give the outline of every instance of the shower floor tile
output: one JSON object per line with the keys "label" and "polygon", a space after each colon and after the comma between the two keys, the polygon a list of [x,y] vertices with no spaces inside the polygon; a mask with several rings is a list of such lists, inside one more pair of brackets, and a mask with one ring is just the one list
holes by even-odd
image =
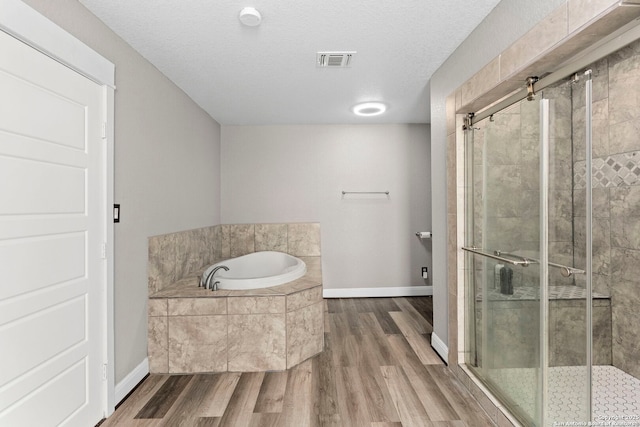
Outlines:
{"label": "shower floor tile", "polygon": [[[626,422],[630,425],[640,426],[640,381],[614,366],[593,366],[593,422],[606,422],[614,421]],[[589,421],[584,419],[584,391],[586,383],[585,367],[551,367],[548,374],[549,384],[549,427],[555,422],[580,421]],[[534,414],[536,405],[535,389],[537,369],[531,368],[509,368],[511,369],[491,370],[489,375],[495,383],[499,384],[504,393],[513,398],[514,402],[518,402],[525,413]]]}

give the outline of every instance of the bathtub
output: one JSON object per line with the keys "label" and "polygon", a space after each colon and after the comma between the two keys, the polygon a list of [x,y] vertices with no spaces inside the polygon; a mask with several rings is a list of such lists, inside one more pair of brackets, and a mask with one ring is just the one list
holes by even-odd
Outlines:
{"label": "bathtub", "polygon": [[261,251],[234,258],[211,265],[205,271],[203,275],[205,279],[213,269],[220,266],[229,267],[228,271],[219,269],[209,283],[218,282],[218,289],[237,290],[255,289],[276,286],[295,280],[305,275],[306,271],[306,264],[300,259],[285,253],[272,251]]}

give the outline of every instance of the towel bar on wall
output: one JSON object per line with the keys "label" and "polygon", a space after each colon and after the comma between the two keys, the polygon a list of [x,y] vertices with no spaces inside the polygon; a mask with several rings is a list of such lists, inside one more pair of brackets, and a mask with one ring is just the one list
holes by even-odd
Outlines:
{"label": "towel bar on wall", "polygon": [[343,189],[342,194],[342,195],[353,194],[383,194],[388,195],[391,193],[388,191],[371,191],[373,192],[367,191],[344,191]]}

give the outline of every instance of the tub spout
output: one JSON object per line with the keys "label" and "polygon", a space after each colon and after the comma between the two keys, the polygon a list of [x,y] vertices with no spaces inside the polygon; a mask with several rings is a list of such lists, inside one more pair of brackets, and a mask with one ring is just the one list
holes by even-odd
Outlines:
{"label": "tub spout", "polygon": [[[208,274],[206,278],[205,279],[203,275],[203,280],[201,280],[205,289],[208,289],[217,290],[217,285],[218,284],[214,284],[216,288],[216,289],[213,289],[213,285],[211,285],[211,281],[217,271],[221,269],[222,269],[228,272],[229,268],[223,265],[220,266],[216,267]],[[215,282],[218,283],[220,282]]]}

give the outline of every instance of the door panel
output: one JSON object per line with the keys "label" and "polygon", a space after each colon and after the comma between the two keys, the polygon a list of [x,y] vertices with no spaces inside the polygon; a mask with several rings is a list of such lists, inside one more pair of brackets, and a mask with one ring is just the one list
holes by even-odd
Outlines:
{"label": "door panel", "polygon": [[[4,280],[14,285],[0,287],[0,301],[8,298],[58,284],[84,278],[86,274],[85,264],[83,258],[86,248],[86,237],[84,233],[69,233],[53,237],[49,236],[23,239],[11,239],[0,243],[0,258],[6,266],[2,273]],[[28,273],[20,266],[20,262],[26,258],[30,259],[31,264]],[[40,278],[40,280],[34,280],[34,276]]]}
{"label": "door panel", "polygon": [[102,418],[105,388],[102,377],[104,335],[100,320],[104,318],[105,261],[101,257],[105,233],[104,178],[101,132],[103,112],[103,92],[100,86],[0,31],[0,143],[0,288],[0,425],[23,426],[76,425],[80,426],[93,425]]}
{"label": "door panel", "polygon": [[[16,192],[14,186],[0,186],[0,199],[4,200],[0,207],[0,215],[53,214],[62,213],[66,214],[75,213],[85,214],[85,168],[47,163],[37,160],[26,160],[18,158],[0,156],[0,181],[8,183],[12,182],[21,184],[22,192]],[[32,196],[38,193],[38,197]]]}
{"label": "door panel", "polygon": [[84,343],[87,339],[85,323],[75,322],[75,319],[83,318],[87,303],[82,295],[73,299],[39,311],[16,321],[11,327],[0,330],[0,341],[8,348],[38,348],[37,352],[20,352],[3,351],[0,355],[0,366],[11,366],[12,370],[4,369],[0,372],[0,383],[5,384],[55,357],[65,357],[63,353],[67,350]]}

